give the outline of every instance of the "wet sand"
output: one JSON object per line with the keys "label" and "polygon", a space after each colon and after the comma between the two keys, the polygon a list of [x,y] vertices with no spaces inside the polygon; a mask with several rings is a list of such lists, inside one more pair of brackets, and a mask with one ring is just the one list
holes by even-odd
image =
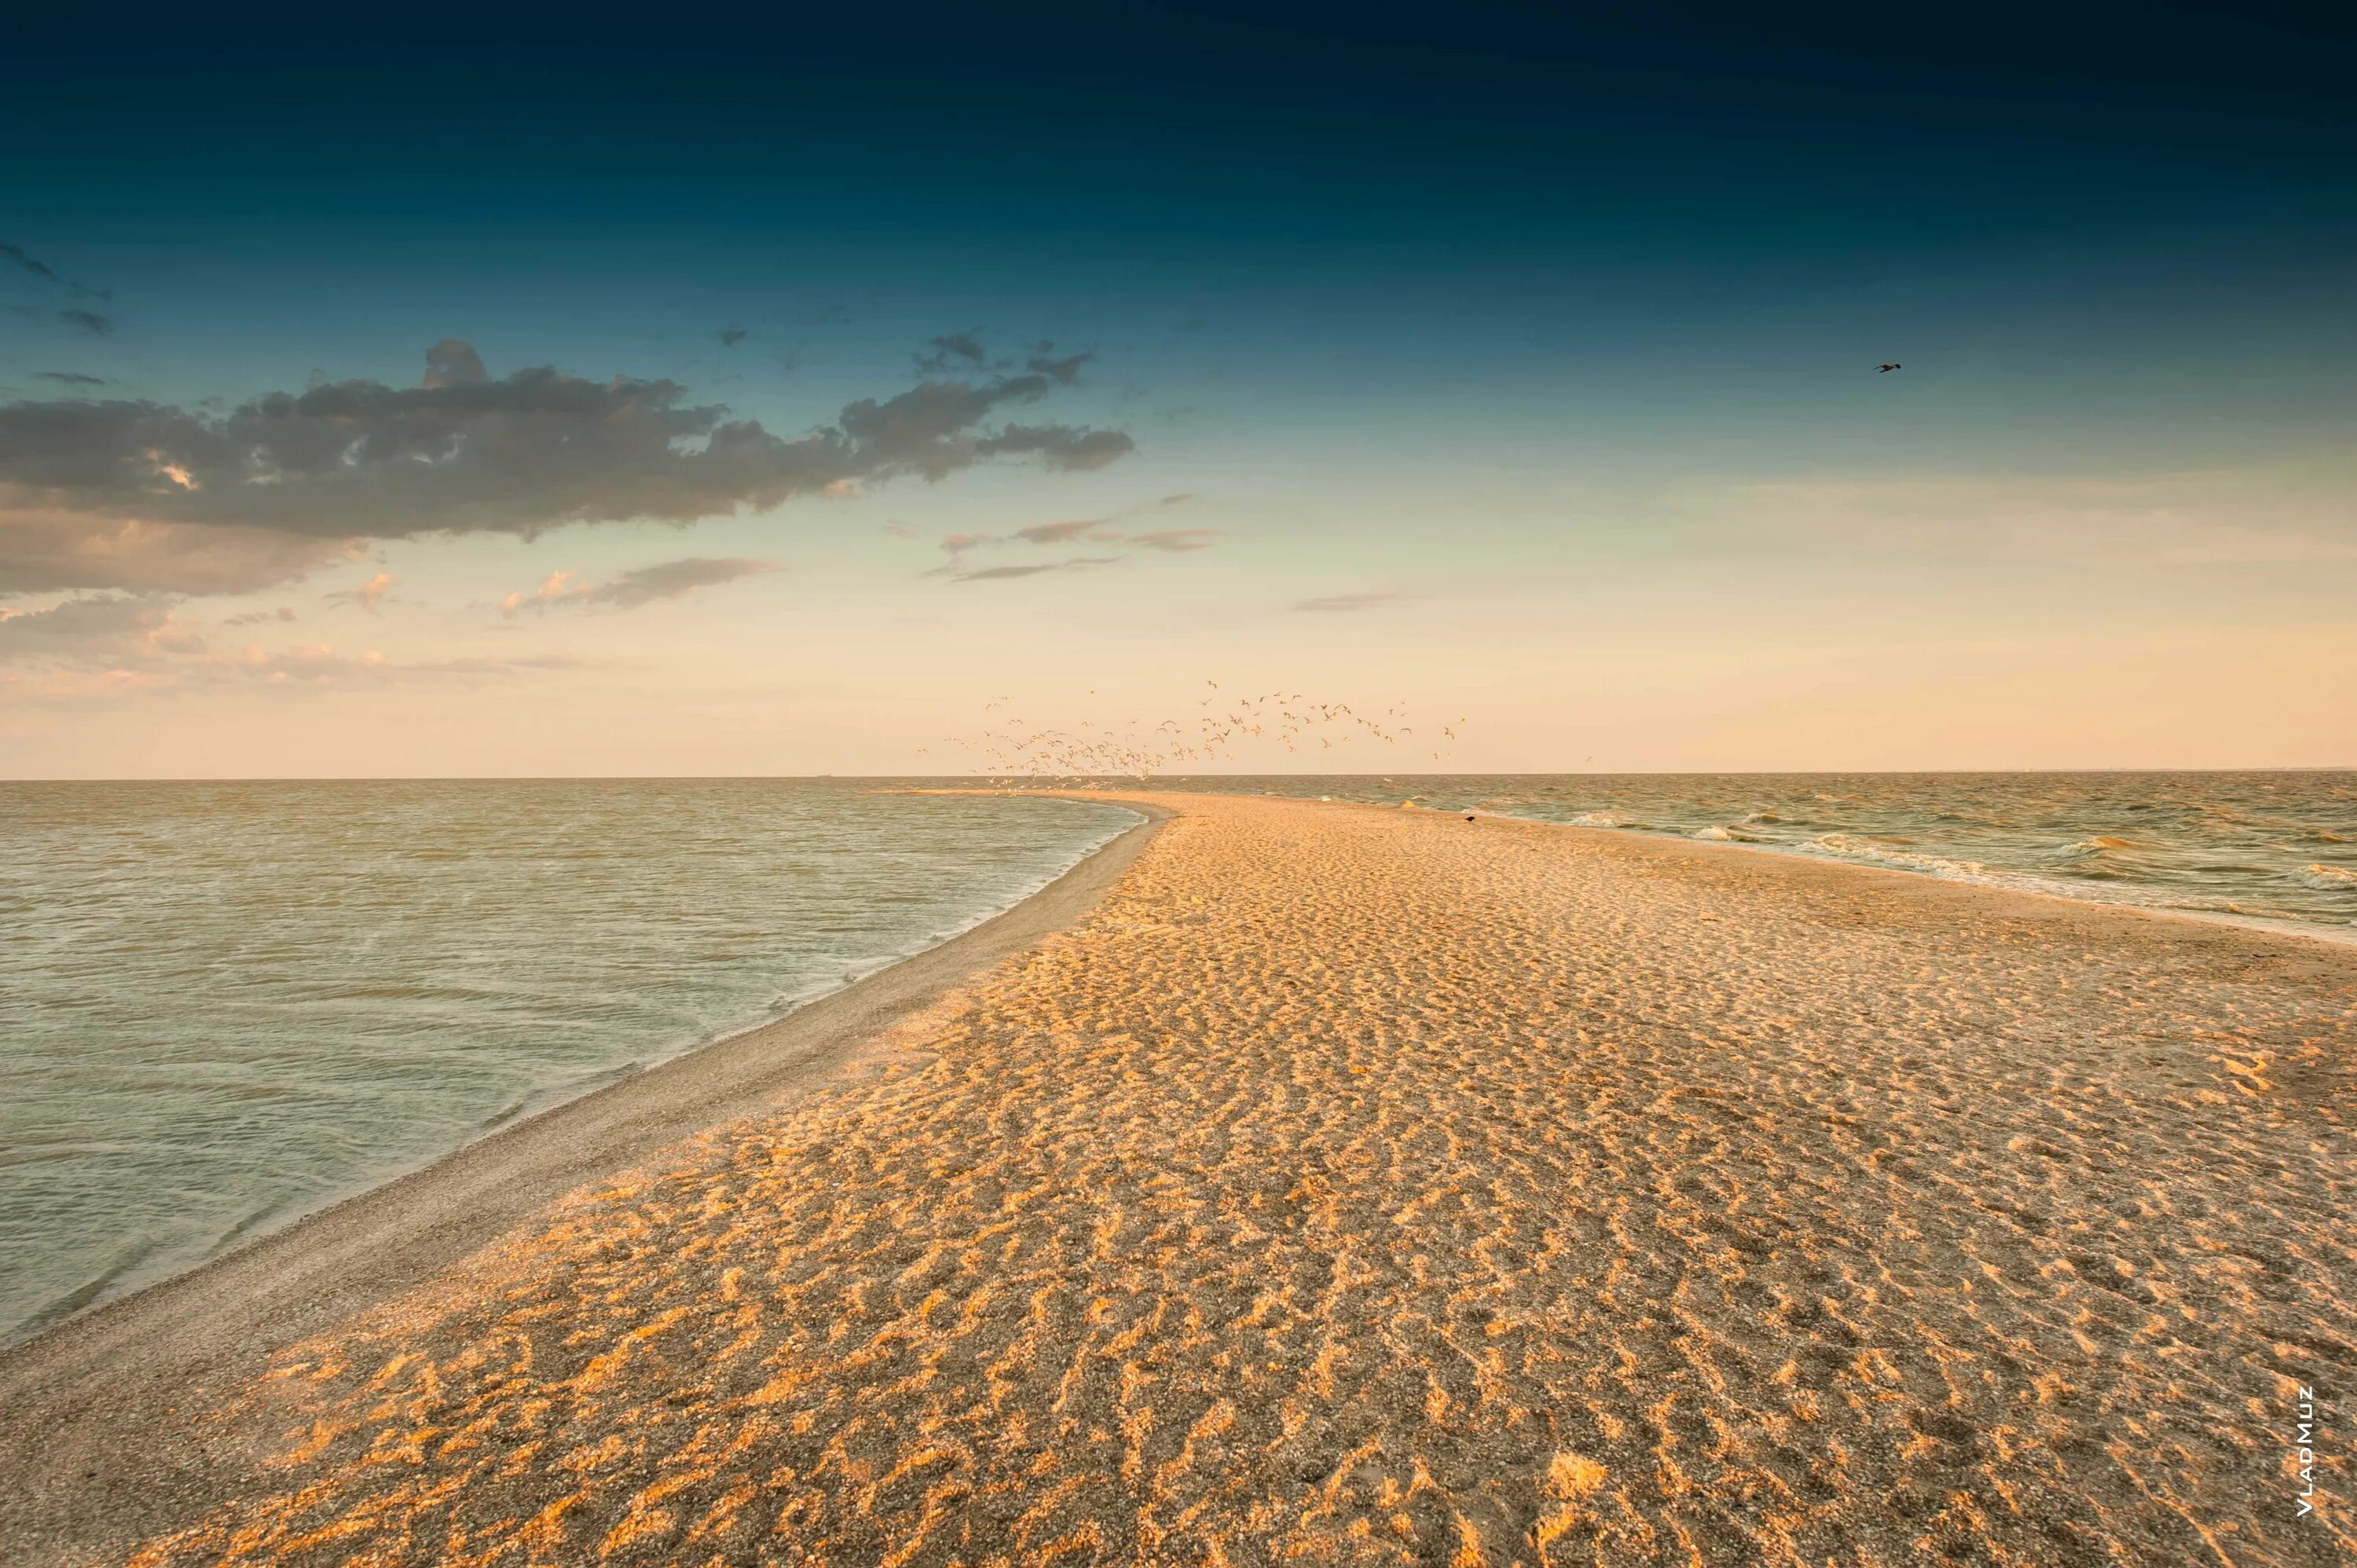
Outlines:
{"label": "wet sand", "polygon": [[[2350,1555],[2347,1398],[2357,1387],[2357,953],[2345,947],[1848,867],[1537,824],[1312,801],[1149,796],[1174,815],[1083,917],[874,1037],[859,1064],[608,1172],[411,1283],[306,1316],[264,1367],[223,1369],[147,1423],[98,1417],[118,1455],[201,1454],[164,1504],[139,1511],[107,1465],[74,1495],[112,1515],[75,1531],[38,1486],[0,1512],[0,1560],[214,1563],[2325,1563]],[[0,1362],[0,1457],[62,1485],[20,1400],[19,1358]],[[2325,1401],[2314,1518],[2298,1519],[2294,1422],[2303,1384]],[[239,1309],[231,1277],[207,1309]]]}

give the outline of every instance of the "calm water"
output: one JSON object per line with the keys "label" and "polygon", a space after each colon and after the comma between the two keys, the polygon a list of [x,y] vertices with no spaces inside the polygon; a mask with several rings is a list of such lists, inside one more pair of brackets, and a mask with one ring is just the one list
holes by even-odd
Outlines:
{"label": "calm water", "polygon": [[1053,800],[891,797],[849,782],[565,782],[0,784],[0,1339],[19,1336],[79,1306],[190,1265],[245,1236],[446,1153],[507,1119],[763,1019],[963,929],[1036,889],[1135,819],[1114,808]]}
{"label": "calm water", "polygon": [[2357,936],[2357,771],[2224,773],[1881,774],[1372,777],[1158,780],[1157,788],[1238,789],[1480,811],[1623,831],[1722,842],[2096,901],[2284,924],[2343,938]]}

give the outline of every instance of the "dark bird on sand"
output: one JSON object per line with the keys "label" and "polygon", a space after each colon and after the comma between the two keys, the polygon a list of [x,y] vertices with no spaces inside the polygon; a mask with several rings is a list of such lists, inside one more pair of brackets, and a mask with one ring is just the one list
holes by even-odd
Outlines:
{"label": "dark bird on sand", "polygon": [[1878,367],[1878,373],[1887,373],[1902,368],[1900,363],[1881,363]]}

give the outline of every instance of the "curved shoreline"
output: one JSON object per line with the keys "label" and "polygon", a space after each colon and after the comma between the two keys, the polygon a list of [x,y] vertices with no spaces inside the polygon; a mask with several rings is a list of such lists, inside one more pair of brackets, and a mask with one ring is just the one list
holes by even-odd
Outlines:
{"label": "curved shoreline", "polygon": [[167,1244],[162,1261],[145,1251],[61,1294],[20,1321],[0,1325],[0,1358],[104,1306],[161,1285],[338,1206],[423,1172],[499,1133],[673,1062],[772,1026],[898,965],[944,946],[1047,890],[1087,859],[1148,818],[1136,809],[1121,808],[1131,822],[1109,824],[1105,837],[1079,850],[1070,861],[1028,887],[1018,885],[1011,896],[959,923],[936,929],[895,950],[841,963],[842,975],[815,982],[759,1013],[748,1013],[705,1036],[670,1036],[624,1059],[573,1070],[567,1076],[533,1086],[500,1108],[455,1133],[452,1141],[419,1149],[314,1192],[296,1195],[244,1215],[200,1252]]}
{"label": "curved shoreline", "polygon": [[[2350,1139],[2357,1123],[2357,972],[2347,951],[1875,869],[1350,804],[1160,793],[1175,822],[1079,924],[860,1054],[863,1062],[930,1064],[773,1103],[576,1192],[381,1310],[329,1325],[241,1385],[191,1390],[175,1422],[122,1434],[125,1450],[202,1442],[210,1465],[140,1533],[146,1568],[314,1563],[998,1561],[1386,1560],[1651,1560],[1674,1533],[1708,1559],[2193,1562],[2214,1536],[2253,1568],[2352,1546],[2330,1507],[2301,1524],[2254,1486],[2278,1468],[2280,1398],[2349,1380]],[[51,1511],[0,1553],[66,1561],[124,1536]],[[2133,1411],[2140,1442],[2106,1442]]]}
{"label": "curved shoreline", "polygon": [[178,1518],[188,1502],[209,1496],[207,1478],[221,1461],[190,1440],[173,1441],[173,1414],[184,1395],[257,1370],[275,1349],[414,1285],[499,1236],[565,1192],[700,1131],[828,1082],[866,1043],[967,981],[1080,919],[1130,865],[1170,812],[1139,802],[1122,803],[1147,820],[1122,831],[1037,892],[963,932],[765,1023],[507,1123],[427,1165],[337,1201],[181,1273],[73,1316],[0,1353],[0,1469],[13,1483],[0,1492],[0,1559],[27,1562],[96,1561]]}

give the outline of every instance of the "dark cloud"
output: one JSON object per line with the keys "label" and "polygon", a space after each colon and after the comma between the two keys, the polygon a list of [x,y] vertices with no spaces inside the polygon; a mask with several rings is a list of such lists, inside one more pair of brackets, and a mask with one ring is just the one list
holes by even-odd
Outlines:
{"label": "dark cloud", "polygon": [[58,312],[58,319],[91,336],[109,336],[114,329],[113,319],[98,313],[80,308],[68,308]]}
{"label": "dark cloud", "polygon": [[363,553],[367,546],[359,540],[317,538],[252,527],[147,521],[137,518],[111,519],[16,504],[0,484],[0,595],[102,588],[198,594],[241,593],[277,585]]}
{"label": "dark cloud", "polygon": [[749,336],[749,329],[735,327],[724,327],[716,334],[720,345],[725,349],[732,349]]}
{"label": "dark cloud", "polygon": [[929,340],[933,353],[918,356],[918,364],[921,372],[933,373],[953,369],[970,370],[985,365],[988,359],[987,350],[974,333],[954,333],[936,337]]}
{"label": "dark cloud", "polygon": [[280,607],[274,611],[256,610],[225,618],[221,624],[227,627],[241,627],[274,621],[292,622],[297,618],[290,607]]}
{"label": "dark cloud", "polygon": [[[787,439],[716,404],[690,403],[685,388],[667,381],[593,381],[539,367],[492,381],[469,345],[448,338],[430,350],[425,384],[409,389],[357,380],[264,395],[217,413],[139,400],[22,402],[0,406],[0,594],[72,585],[145,585],[167,581],[152,571],[104,575],[105,549],[54,537],[79,525],[94,540],[136,523],[132,544],[144,553],[164,529],[239,528],[336,543],[285,543],[239,587],[283,581],[303,558],[331,559],[351,541],[471,531],[530,535],[565,523],[650,520],[677,522],[753,510],[865,481],[919,476],[931,481],[996,458],[1030,458],[1053,470],[1097,469],[1135,448],[1127,434],[1056,424],[990,424],[1002,409],[1039,402],[1056,385],[1045,373],[923,382],[895,396],[847,403],[834,424]],[[48,531],[37,539],[18,532],[35,521]]]}
{"label": "dark cloud", "polygon": [[1394,592],[1379,592],[1339,595],[1300,600],[1293,606],[1294,610],[1315,613],[1350,613],[1408,602],[1414,596]]}
{"label": "dark cloud", "polygon": [[1035,355],[1027,361],[1027,369],[1032,372],[1044,375],[1058,385],[1071,386],[1076,383],[1081,369],[1095,358],[1091,352],[1081,352],[1060,359],[1049,358],[1042,355]]}
{"label": "dark cloud", "polygon": [[685,558],[625,572],[607,583],[591,585],[566,572],[554,572],[533,592],[511,594],[499,606],[510,618],[525,609],[542,611],[557,607],[601,605],[625,610],[682,596],[694,590],[780,571],[777,563],[744,558]]}
{"label": "dark cloud", "polygon": [[[445,338],[427,350],[424,388],[436,389],[479,384],[489,381],[488,371],[475,349],[467,341],[454,338]],[[312,390],[329,384],[323,371],[315,373]]]}
{"label": "dark cloud", "polygon": [[1022,426],[1010,424],[996,435],[974,444],[982,456],[1037,456],[1051,469],[1069,471],[1092,471],[1104,467],[1135,450],[1135,442],[1127,434],[1117,431],[1082,429],[1067,426]]}
{"label": "dark cloud", "polygon": [[0,614],[0,663],[44,665],[77,669],[102,669],[157,664],[168,656],[196,654],[204,649],[200,637],[177,620],[164,601],[145,596],[108,596],[70,599],[44,610]]}
{"label": "dark cloud", "polygon": [[76,386],[94,387],[106,384],[106,379],[77,372],[48,371],[36,372],[35,379]]}
{"label": "dark cloud", "polygon": [[111,291],[94,288],[66,277],[50,266],[27,253],[21,246],[6,242],[0,242],[0,258],[46,281],[56,284],[76,294],[102,300],[112,298]]}
{"label": "dark cloud", "polygon": [[1001,404],[1035,402],[1049,392],[1052,383],[1043,375],[1002,377],[979,384],[951,381],[927,381],[887,401],[861,400],[843,408],[838,428],[858,452],[863,474],[912,474],[937,480],[958,469],[997,456],[1036,456],[1052,470],[1085,470],[1102,467],[1135,448],[1127,434],[1060,425],[1037,426],[1008,424],[993,435],[974,430]]}

